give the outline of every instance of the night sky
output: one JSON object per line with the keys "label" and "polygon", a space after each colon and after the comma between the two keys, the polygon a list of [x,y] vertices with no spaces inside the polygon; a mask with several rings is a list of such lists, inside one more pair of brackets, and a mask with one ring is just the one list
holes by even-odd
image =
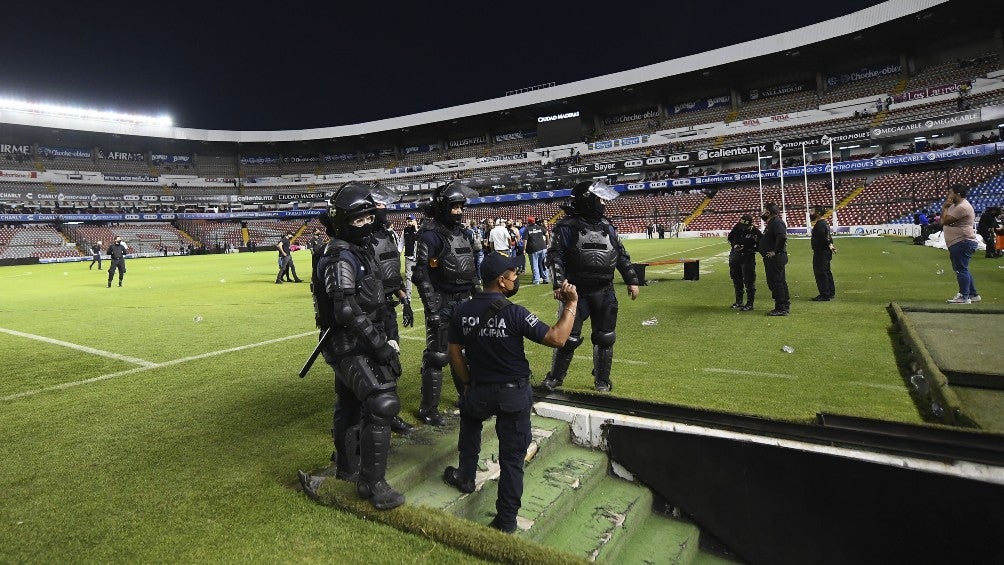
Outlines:
{"label": "night sky", "polygon": [[54,2],[7,2],[1,11],[4,32],[0,33],[0,96],[146,114],[170,114],[178,126],[205,129],[262,130],[295,129],[341,125],[409,114],[502,96],[506,91],[550,82],[565,83],[655,63],[797,28],[881,3],[873,0],[847,0],[837,3],[807,3],[802,0],[775,0],[770,3],[693,1],[624,3],[408,2],[238,2]]}

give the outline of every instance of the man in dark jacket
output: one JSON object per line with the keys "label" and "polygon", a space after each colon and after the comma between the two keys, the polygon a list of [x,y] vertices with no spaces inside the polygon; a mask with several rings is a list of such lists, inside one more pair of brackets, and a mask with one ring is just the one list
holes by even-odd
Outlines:
{"label": "man in dark jacket", "polygon": [[835,297],[835,289],[831,267],[832,256],[835,251],[829,226],[824,217],[826,209],[821,206],[816,206],[810,216],[810,220],[814,222],[811,234],[811,246],[813,253],[813,271],[818,291],[818,295],[810,300],[817,301],[829,301]]}
{"label": "man in dark jacket", "polygon": [[774,203],[767,203],[761,218],[766,224],[763,236],[759,240],[758,251],[762,254],[767,283],[775,303],[774,309],[768,312],[767,316],[788,316],[790,312],[790,298],[785,273],[788,257],[786,248],[787,230],[786,224],[781,217],[779,207]]}
{"label": "man in dark jacket", "polygon": [[122,241],[121,237],[116,236],[112,244],[108,249],[106,253],[109,257],[110,263],[110,267],[108,273],[107,287],[111,287],[115,272],[118,271],[118,286],[121,287],[126,270],[125,261],[125,257],[128,251],[126,247]]}
{"label": "man in dark jacket", "polygon": [[[756,290],[755,285],[755,261],[758,243],[762,234],[758,228],[753,225],[753,218],[749,215],[743,215],[740,220],[729,233],[728,238],[731,247],[729,257],[730,276],[733,282],[735,293],[735,301],[731,307],[736,310],[747,311],[753,310]],[[747,301],[743,303],[744,289]]]}
{"label": "man in dark jacket", "polygon": [[102,264],[101,249],[102,241],[98,240],[95,244],[92,245],[90,250],[92,254],[92,261],[89,267],[90,271],[93,267],[96,262],[100,271],[102,268]]}

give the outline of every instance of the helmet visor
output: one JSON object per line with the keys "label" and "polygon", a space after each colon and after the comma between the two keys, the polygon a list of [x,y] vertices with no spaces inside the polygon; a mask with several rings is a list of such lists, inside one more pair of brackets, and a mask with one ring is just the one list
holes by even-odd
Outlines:
{"label": "helmet visor", "polygon": [[384,185],[377,183],[372,186],[370,193],[374,201],[378,204],[389,205],[401,200],[401,195]]}
{"label": "helmet visor", "polygon": [[594,182],[589,186],[588,191],[598,197],[604,200],[612,200],[618,197],[619,193],[604,181],[599,180]]}

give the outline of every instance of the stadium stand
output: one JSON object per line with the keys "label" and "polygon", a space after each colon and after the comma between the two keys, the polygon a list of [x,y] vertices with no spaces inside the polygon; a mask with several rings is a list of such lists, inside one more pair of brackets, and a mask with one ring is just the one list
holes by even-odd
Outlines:
{"label": "stadium stand", "polygon": [[82,254],[65,239],[62,234],[51,224],[24,224],[24,225],[0,227],[0,259],[12,259],[32,257],[47,258],[76,257]]}

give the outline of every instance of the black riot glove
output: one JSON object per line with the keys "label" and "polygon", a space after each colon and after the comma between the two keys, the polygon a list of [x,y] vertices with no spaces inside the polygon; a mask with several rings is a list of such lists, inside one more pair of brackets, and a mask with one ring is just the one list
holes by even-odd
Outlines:
{"label": "black riot glove", "polygon": [[390,340],[375,351],[374,357],[378,364],[387,368],[395,379],[399,378],[402,372],[399,357],[399,349],[396,342]]}
{"label": "black riot glove", "polygon": [[402,302],[403,306],[402,319],[402,327],[414,327],[414,316],[412,308],[409,300],[403,298]]}

